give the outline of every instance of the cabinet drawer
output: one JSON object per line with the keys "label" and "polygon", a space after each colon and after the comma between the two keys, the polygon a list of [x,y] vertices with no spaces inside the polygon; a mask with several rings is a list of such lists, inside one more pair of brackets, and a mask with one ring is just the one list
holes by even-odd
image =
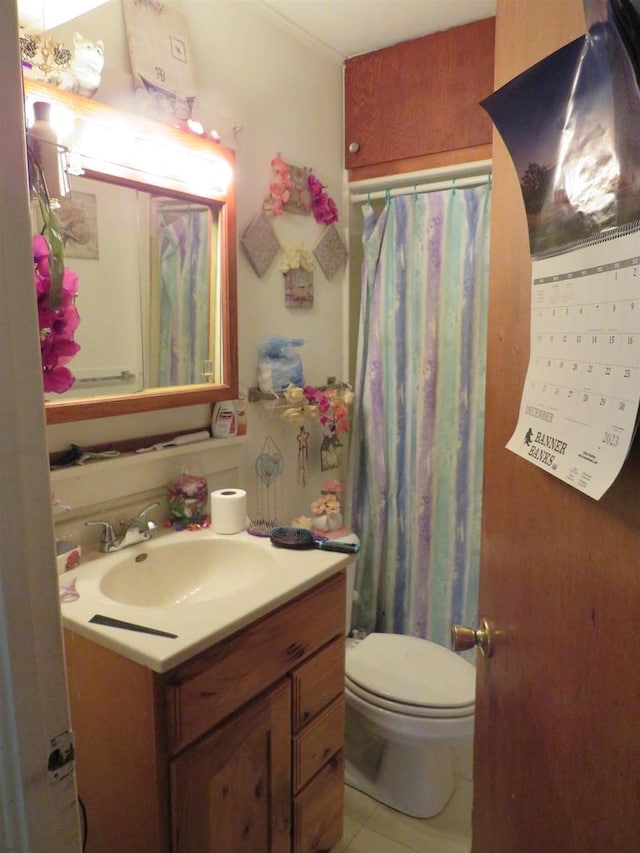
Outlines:
{"label": "cabinet drawer", "polygon": [[318,586],[236,633],[167,675],[165,686],[170,753],[175,753],[292,670],[294,666],[336,637],[344,635],[345,591],[344,572],[340,572]]}
{"label": "cabinet drawer", "polygon": [[293,819],[293,853],[315,853],[331,850],[339,841],[343,833],[344,789],[344,756],[342,750],[337,753],[314,779],[294,798]]}
{"label": "cabinet drawer", "polygon": [[294,734],[335,698],[344,692],[345,664],[345,638],[340,636],[291,673],[293,702],[292,711],[292,727]]}
{"label": "cabinet drawer", "polygon": [[343,747],[344,741],[345,711],[344,692],[336,699],[327,708],[316,717],[293,739],[293,785],[294,791],[299,791],[320,769],[331,757]]}

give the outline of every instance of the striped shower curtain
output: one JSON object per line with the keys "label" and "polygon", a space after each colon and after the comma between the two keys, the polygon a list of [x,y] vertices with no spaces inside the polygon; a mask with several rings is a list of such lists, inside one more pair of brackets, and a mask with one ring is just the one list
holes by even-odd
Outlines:
{"label": "striped shower curtain", "polygon": [[158,375],[157,384],[161,386],[185,385],[205,382],[207,377],[203,375],[203,363],[210,359],[210,278],[209,229],[210,215],[208,210],[186,210],[181,215],[164,218],[161,211],[158,229],[160,268],[160,298]]}
{"label": "striped shower curtain", "polygon": [[424,637],[447,646],[451,622],[476,623],[480,542],[489,238],[490,186],[486,186],[389,197],[378,220],[369,201],[364,206],[364,256],[354,418],[350,454],[351,526],[363,542],[356,583],[357,600],[353,623],[358,628]]}

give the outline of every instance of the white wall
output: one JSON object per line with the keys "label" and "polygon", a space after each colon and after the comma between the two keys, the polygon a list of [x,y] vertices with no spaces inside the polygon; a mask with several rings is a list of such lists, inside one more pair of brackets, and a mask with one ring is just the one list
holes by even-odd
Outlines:
{"label": "white wall", "polygon": [[[244,0],[173,0],[187,17],[196,70],[198,93],[195,115],[205,126],[218,128],[225,144],[237,150],[238,237],[260,209],[273,175],[270,162],[276,153],[295,165],[311,167],[340,207],[342,199],[342,68],[334,57],[317,52],[278,28]],[[241,250],[238,254],[239,343],[240,384],[255,385],[258,344],[273,335],[305,338],[306,343],[302,351],[306,382],[321,385],[329,375],[341,377],[345,370],[343,301],[347,278],[340,273],[328,282],[319,268],[315,272],[315,300],[313,309],[285,309],[283,279],[276,262],[264,279],[258,279]],[[304,489],[296,481],[297,446],[295,428],[287,426],[261,402],[249,406],[249,439],[243,446],[239,482],[248,490],[250,514],[255,514],[258,490],[254,463],[269,437],[285,456],[285,470],[277,492],[268,489],[269,501],[276,501],[278,518],[286,522],[299,513],[309,514],[309,505],[325,478],[319,471],[320,430],[311,427],[311,483]],[[86,445],[128,437],[201,427],[209,423],[209,408],[201,406],[144,415],[120,417],[48,427],[49,449],[64,449],[71,443]],[[75,29],[87,38],[104,40],[106,68],[98,98],[131,106],[128,52],[120,0],[114,0],[55,31],[58,38],[71,45]],[[304,243],[311,250],[323,232],[312,216],[285,215],[272,221],[280,242],[287,247]]]}

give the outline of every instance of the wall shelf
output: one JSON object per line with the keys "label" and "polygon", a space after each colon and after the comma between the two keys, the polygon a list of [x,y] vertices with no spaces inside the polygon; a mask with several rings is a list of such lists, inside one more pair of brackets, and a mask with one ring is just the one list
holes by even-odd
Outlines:
{"label": "wall shelf", "polygon": [[[248,389],[248,402],[270,401],[272,402],[284,399],[284,392],[268,391],[264,391],[255,386]],[[337,380],[335,376],[329,376],[326,385],[316,386],[318,390],[325,391],[332,386],[340,388],[345,388],[350,387],[347,383],[341,380]]]}

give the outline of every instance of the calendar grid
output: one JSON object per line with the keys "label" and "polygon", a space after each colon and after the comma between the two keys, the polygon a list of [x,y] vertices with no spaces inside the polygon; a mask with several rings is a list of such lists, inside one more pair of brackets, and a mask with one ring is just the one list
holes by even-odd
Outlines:
{"label": "calendar grid", "polygon": [[534,260],[531,293],[531,334],[530,357],[517,426],[507,448],[597,498],[606,490],[624,462],[635,428],[640,389],[640,257],[637,253],[639,234],[633,231],[556,256]]}

